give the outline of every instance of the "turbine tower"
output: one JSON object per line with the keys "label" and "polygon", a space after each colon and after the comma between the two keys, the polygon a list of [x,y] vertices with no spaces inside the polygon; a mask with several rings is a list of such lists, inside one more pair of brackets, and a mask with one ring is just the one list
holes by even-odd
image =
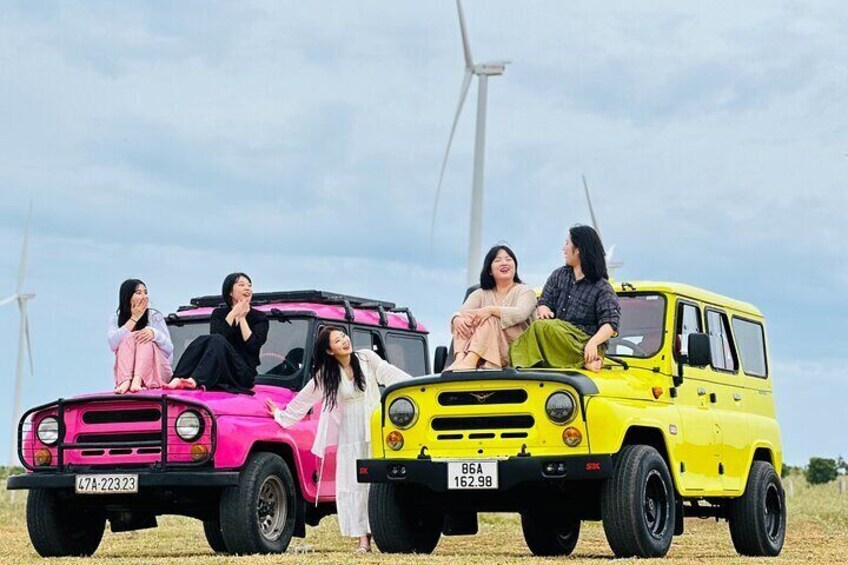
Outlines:
{"label": "turbine tower", "polygon": [[482,228],[484,162],[487,95],[489,76],[502,76],[509,61],[498,61],[474,64],[461,3],[457,0],[457,7],[464,54],[465,68],[459,99],[444,157],[439,177],[430,231],[430,249],[432,244],[442,183],[455,131],[473,76],[478,77],[478,98],[471,205],[468,246],[467,275],[468,286],[475,284],[477,273],[480,267]]}
{"label": "turbine tower", "polygon": [[[609,248],[604,247],[605,251],[605,261],[610,279],[613,279],[614,271],[623,266],[623,262],[619,261],[613,261],[613,256],[616,245],[612,244]],[[603,238],[600,231],[599,226],[594,213],[587,181],[585,175],[582,175],[582,181],[588,205],[593,228],[596,230],[603,246]]]}
{"label": "turbine tower", "polygon": [[16,463],[17,431],[18,420],[20,416],[20,410],[23,374],[24,370],[24,355],[28,356],[31,374],[33,371],[33,367],[29,331],[29,324],[27,306],[27,302],[35,297],[35,294],[23,292],[28,255],[28,247],[29,229],[32,207],[31,202],[24,234],[23,246],[15,294],[1,301],[0,306],[17,301],[20,313],[19,345],[14,387],[10,450],[9,455],[8,465],[13,467]]}

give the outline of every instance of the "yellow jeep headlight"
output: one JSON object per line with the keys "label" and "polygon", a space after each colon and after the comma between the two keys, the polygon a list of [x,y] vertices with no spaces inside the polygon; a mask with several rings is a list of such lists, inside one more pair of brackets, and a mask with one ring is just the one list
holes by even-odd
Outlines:
{"label": "yellow jeep headlight", "polygon": [[418,409],[414,402],[407,397],[399,397],[391,402],[388,409],[388,417],[392,424],[401,429],[406,429],[412,426],[416,422],[418,414]]}
{"label": "yellow jeep headlight", "polygon": [[545,410],[551,421],[558,425],[564,425],[570,422],[576,416],[576,403],[572,395],[563,391],[557,391],[549,396],[545,404]]}

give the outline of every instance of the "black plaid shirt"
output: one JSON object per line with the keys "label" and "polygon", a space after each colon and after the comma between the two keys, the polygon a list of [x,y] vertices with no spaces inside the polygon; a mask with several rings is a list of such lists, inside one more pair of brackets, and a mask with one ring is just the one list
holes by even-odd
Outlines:
{"label": "black plaid shirt", "polygon": [[602,279],[592,282],[587,278],[576,281],[572,267],[563,266],[552,273],[546,283],[536,305],[545,305],[554,312],[555,316],[576,326],[592,337],[602,325],[609,323],[617,333],[619,328],[620,316],[620,306],[617,296],[608,280]]}

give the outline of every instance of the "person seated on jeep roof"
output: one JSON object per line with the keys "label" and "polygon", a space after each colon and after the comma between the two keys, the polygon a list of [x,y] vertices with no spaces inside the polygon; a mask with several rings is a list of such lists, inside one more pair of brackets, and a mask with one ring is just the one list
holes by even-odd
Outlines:
{"label": "person seated on jeep roof", "polygon": [[447,370],[475,369],[480,364],[487,368],[499,368],[509,365],[509,345],[527,328],[534,317],[536,302],[535,291],[519,279],[517,258],[511,249],[505,245],[496,245],[489,250],[484,260],[480,276],[480,287],[469,295],[459,311],[451,318],[451,328],[455,353],[455,361]]}
{"label": "person seated on jeep roof", "polygon": [[617,296],[608,279],[604,250],[597,232],[589,226],[578,225],[571,228],[563,249],[566,264],[552,273],[545,285],[537,307],[538,319],[510,346],[511,363],[517,367],[584,367],[597,373],[603,365],[603,352],[609,339],[618,332],[621,310]]}
{"label": "person seated on jeep roof", "polygon": [[156,310],[148,308],[148,292],[145,284],[137,279],[128,279],[121,284],[119,291],[119,308],[110,318],[107,339],[110,348],[115,354],[114,375],[116,393],[137,392],[143,389],[161,388],[171,379],[173,347],[169,332],[163,315]]}
{"label": "person seated on jeep roof", "polygon": [[389,386],[413,378],[409,374],[383,360],[374,351],[363,349],[353,352],[350,339],[340,327],[328,326],[319,331],[314,347],[313,378],[289,403],[283,411],[271,400],[266,398],[266,404],[271,415],[281,427],[288,428],[299,422],[318,401],[323,401],[312,450],[313,454],[322,459],[318,480],[320,488],[323,472],[323,464],[326,448],[337,444],[335,481],[338,521],[342,536],[360,538],[356,553],[370,552],[371,530],[368,515],[369,484],[357,482],[356,460],[371,457],[370,419],[373,412],[380,406],[381,396],[379,385]]}
{"label": "person seated on jeep roof", "polygon": [[251,308],[252,282],[248,275],[241,273],[231,273],[225,279],[222,286],[222,296],[227,305],[215,309],[210,316],[210,335],[197,337],[186,349],[175,368],[173,378],[168,384],[168,388],[178,389],[203,387],[251,394],[259,363],[260,349],[267,339],[269,324],[264,312]]}

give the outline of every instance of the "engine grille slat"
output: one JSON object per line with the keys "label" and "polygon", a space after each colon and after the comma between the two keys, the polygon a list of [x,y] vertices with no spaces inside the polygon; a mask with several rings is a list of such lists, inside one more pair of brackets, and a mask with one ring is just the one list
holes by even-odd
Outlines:
{"label": "engine grille slat", "polygon": [[433,430],[441,431],[478,430],[499,429],[527,429],[532,428],[535,422],[533,416],[529,415],[511,415],[509,416],[477,416],[455,417],[442,417],[434,418],[431,425]]}
{"label": "engine grille slat", "polygon": [[438,403],[443,406],[459,406],[482,405],[505,404],[522,404],[527,400],[528,396],[527,392],[522,389],[506,389],[504,390],[466,391],[447,391],[443,392],[438,395]]}

